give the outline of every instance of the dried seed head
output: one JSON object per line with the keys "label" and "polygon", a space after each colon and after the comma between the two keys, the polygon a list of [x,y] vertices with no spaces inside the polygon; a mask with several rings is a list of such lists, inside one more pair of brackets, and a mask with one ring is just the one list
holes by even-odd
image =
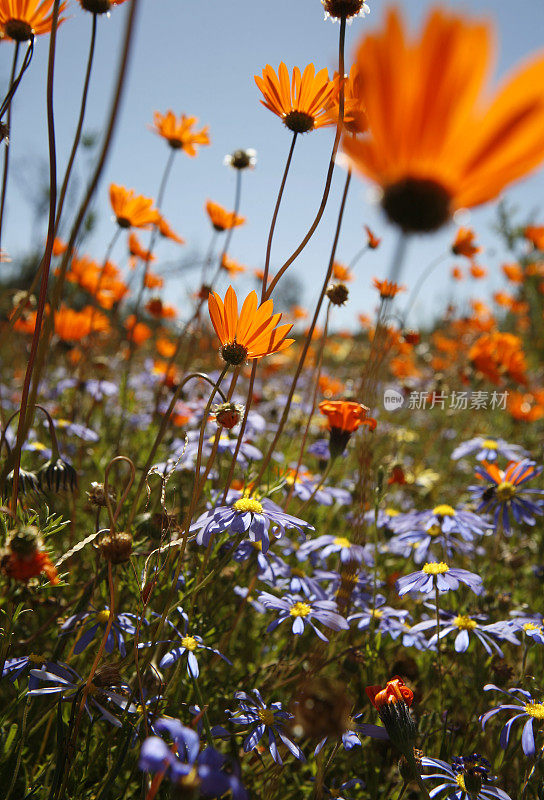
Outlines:
{"label": "dried seed head", "polygon": [[133,540],[131,534],[124,532],[107,533],[100,541],[98,546],[101,553],[105,560],[113,564],[119,564],[124,563],[129,560],[132,552],[132,544]]}
{"label": "dried seed head", "polygon": [[[103,508],[107,506],[105,488],[103,483],[96,482],[92,482],[88,491],[86,492],[90,503],[94,506]],[[108,487],[108,493],[111,505],[115,502],[116,498],[115,490],[111,487]]]}
{"label": "dried seed head", "polygon": [[346,285],[342,283],[335,284],[330,284],[326,293],[330,301],[333,305],[340,306],[344,305],[347,301],[349,296],[349,291]]}
{"label": "dried seed head", "polygon": [[10,535],[7,544],[8,549],[13,553],[20,558],[27,558],[33,555],[42,545],[42,538],[39,530],[36,526],[30,525],[22,526],[14,530]]}
{"label": "dried seed head", "polygon": [[213,410],[217,424],[230,430],[236,426],[239,423],[244,411],[244,407],[237,403],[228,402],[215,406]]}

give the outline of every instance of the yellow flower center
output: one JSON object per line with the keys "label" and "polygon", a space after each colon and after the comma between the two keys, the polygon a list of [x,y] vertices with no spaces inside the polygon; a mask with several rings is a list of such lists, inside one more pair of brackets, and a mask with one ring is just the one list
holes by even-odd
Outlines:
{"label": "yellow flower center", "polygon": [[532,717],[540,720],[544,720],[544,703],[531,702],[525,705],[525,710],[528,715]]}
{"label": "yellow flower center", "polygon": [[299,601],[298,601],[290,608],[290,615],[294,617],[306,617],[311,611],[311,607],[309,604]]}
{"label": "yellow flower center", "polygon": [[400,512],[398,510],[391,508],[386,508],[385,510],[385,514],[386,514],[390,517],[394,517],[398,516]]}
{"label": "yellow flower center", "polygon": [[304,577],[305,575],[304,571],[300,568],[294,567],[291,571],[292,576],[300,577]]}
{"label": "yellow flower center", "polygon": [[263,512],[263,508],[262,504],[258,501],[252,498],[245,498],[245,497],[236,501],[233,506],[236,511],[245,512],[249,512],[261,514]]}
{"label": "yellow flower center", "polygon": [[433,515],[444,517],[445,516],[455,516],[455,509],[449,505],[445,504],[437,505],[433,510]]}
{"label": "yellow flower center", "polygon": [[466,788],[463,774],[460,774],[456,776],[456,782],[460,789],[464,791],[465,792],[467,792]]}
{"label": "yellow flower center", "polygon": [[274,712],[270,709],[264,708],[266,709],[259,709],[257,713],[259,718],[265,725],[269,726],[274,723]]}
{"label": "yellow flower center", "polygon": [[381,610],[377,609],[373,609],[370,614],[370,616],[376,619],[380,619],[383,617],[383,613]]}
{"label": "yellow flower center", "polygon": [[188,650],[192,652],[199,646],[196,640],[193,636],[186,636],[181,639],[181,643],[182,647],[184,647]]}
{"label": "yellow flower center", "polygon": [[466,615],[457,615],[453,621],[453,623],[458,629],[463,630],[472,630],[478,626],[477,622]]}
{"label": "yellow flower center", "polygon": [[107,624],[109,620],[110,615],[110,611],[108,610],[103,610],[97,613],[97,619],[99,623]]}
{"label": "yellow flower center", "polygon": [[496,450],[498,449],[498,445],[496,441],[491,439],[487,439],[482,442],[482,447],[489,450]]}
{"label": "yellow flower center", "polygon": [[496,492],[498,499],[502,501],[510,499],[515,496],[516,492],[516,487],[511,483],[507,481],[502,481],[497,487]]}
{"label": "yellow flower center", "polygon": [[425,564],[422,569],[425,574],[434,575],[444,574],[450,570],[450,567],[446,563],[442,562],[431,562]]}
{"label": "yellow flower center", "polygon": [[335,537],[334,540],[334,544],[340,546],[340,547],[349,548],[351,547],[351,542],[345,537]]}
{"label": "yellow flower center", "polygon": [[436,524],[433,524],[427,531],[428,534],[432,537],[439,536],[442,532],[442,530],[440,526]]}
{"label": "yellow flower center", "polygon": [[528,622],[530,623],[526,623],[522,626],[524,631],[529,631],[538,630],[539,626],[534,623]]}
{"label": "yellow flower center", "polygon": [[29,662],[32,662],[32,664],[41,665],[46,662],[46,658],[42,656],[37,654],[31,653],[28,657]]}

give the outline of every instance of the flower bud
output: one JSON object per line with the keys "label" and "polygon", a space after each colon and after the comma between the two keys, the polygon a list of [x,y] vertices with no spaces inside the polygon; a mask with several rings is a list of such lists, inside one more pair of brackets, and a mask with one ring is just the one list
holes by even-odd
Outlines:
{"label": "flower bud", "polygon": [[338,306],[342,306],[347,302],[349,295],[349,291],[346,285],[342,283],[335,284],[330,284],[326,292],[327,296],[332,304]]}
{"label": "flower bud", "polygon": [[133,540],[131,534],[124,532],[107,533],[100,541],[98,546],[101,553],[105,560],[113,564],[119,564],[124,563],[129,560],[132,552],[132,544]]}
{"label": "flower bud", "polygon": [[227,402],[222,404],[215,406],[213,410],[217,424],[230,430],[236,426],[239,423],[245,408],[240,404],[229,402]]}

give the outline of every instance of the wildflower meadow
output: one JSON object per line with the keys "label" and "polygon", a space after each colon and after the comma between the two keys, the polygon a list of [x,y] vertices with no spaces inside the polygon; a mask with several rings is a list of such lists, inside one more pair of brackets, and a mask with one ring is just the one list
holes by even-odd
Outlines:
{"label": "wildflower meadow", "polygon": [[[544,796],[544,363],[544,49],[525,48],[508,70],[496,57],[509,33],[519,42],[516,4],[499,2],[501,24],[454,1],[440,5],[365,0],[291,0],[292,12],[266,37],[265,14],[283,3],[234,1],[219,25],[226,4],[171,0],[0,0],[0,355],[0,800],[302,800],[542,800]],[[318,25],[313,61],[292,61],[293,41],[310,48]],[[544,21],[539,2],[525,1],[534,8],[536,30]],[[228,153],[215,143],[236,137]],[[258,149],[247,134],[260,126]]]}

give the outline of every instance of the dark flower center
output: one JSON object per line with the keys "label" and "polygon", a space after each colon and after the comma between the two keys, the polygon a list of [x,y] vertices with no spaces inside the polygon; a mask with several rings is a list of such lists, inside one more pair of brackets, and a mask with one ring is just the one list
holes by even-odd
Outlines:
{"label": "dark flower center", "polygon": [[445,187],[433,180],[413,178],[406,178],[385,188],[382,205],[389,219],[407,233],[421,233],[435,231],[447,222],[451,215],[451,196]]}
{"label": "dark flower center", "polygon": [[29,23],[18,19],[10,19],[5,24],[4,29],[7,36],[18,42],[27,41],[33,38],[33,30]]}
{"label": "dark flower center", "polygon": [[238,366],[246,361],[248,352],[246,347],[236,341],[232,341],[222,346],[220,353],[224,361],[233,366]]}
{"label": "dark flower center", "polygon": [[96,14],[101,14],[109,12],[111,7],[111,3],[110,0],[80,0],[83,9]]}
{"label": "dark flower center", "polygon": [[283,122],[289,129],[295,133],[306,133],[313,129],[315,124],[315,120],[313,116],[301,111],[292,111],[284,115]]}
{"label": "dark flower center", "polygon": [[129,219],[125,217],[117,217],[116,219],[119,226],[124,229],[127,229],[131,227],[131,223]]}
{"label": "dark flower center", "polygon": [[351,17],[359,13],[363,5],[363,0],[323,0],[323,5],[325,10],[331,17],[338,18],[344,17],[347,18]]}

